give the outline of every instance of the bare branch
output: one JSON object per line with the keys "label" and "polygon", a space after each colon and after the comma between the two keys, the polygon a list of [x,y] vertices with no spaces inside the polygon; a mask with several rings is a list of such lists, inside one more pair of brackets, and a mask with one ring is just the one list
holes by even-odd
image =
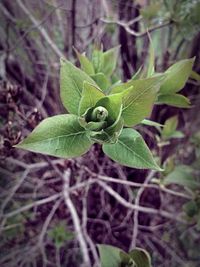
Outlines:
{"label": "bare branch", "polygon": [[[138,232],[138,228],[139,224],[138,219],[139,212],[140,211],[136,210],[135,209],[134,216],[133,233],[132,240],[129,248],[130,250],[136,247],[136,244]],[[140,200],[141,196],[145,189],[146,188],[142,187],[138,190],[137,195],[135,199],[135,205],[138,206],[140,205]],[[150,181],[154,175],[155,173],[155,171],[151,171],[147,177],[146,178],[143,184],[143,185],[147,185]]]}
{"label": "bare branch", "polygon": [[22,2],[21,0],[16,0],[16,1],[21,8],[24,12],[29,18],[36,28],[38,28],[38,29],[43,37],[51,47],[53,51],[54,51],[56,55],[60,57],[64,57],[64,55],[53,41],[50,37],[47,32],[36,19],[27,8]]}
{"label": "bare branch", "polygon": [[117,20],[110,20],[106,18],[101,18],[100,20],[105,23],[110,24],[116,24],[122,27],[130,34],[136,37],[142,37],[146,35],[146,34],[156,30],[167,26],[171,24],[171,22],[169,21],[164,22],[161,24],[160,24],[153,26],[142,32],[137,32],[130,28],[130,26],[131,26],[135,23],[142,19],[141,15],[140,17],[139,15],[138,17],[128,22],[125,22]]}
{"label": "bare branch", "polygon": [[81,251],[82,251],[83,260],[84,260],[85,267],[87,266],[87,267],[91,266],[88,250],[86,242],[84,238],[79,217],[72,201],[69,195],[69,184],[71,172],[69,168],[66,172],[65,170],[64,177],[63,194],[66,206],[67,206],[71,214],[75,230],[76,234],[77,234],[77,238],[79,242]]}
{"label": "bare branch", "polygon": [[62,193],[58,193],[54,195],[44,199],[36,201],[32,203],[22,207],[16,210],[15,210],[3,215],[4,218],[9,218],[23,212],[40,205],[44,205],[45,204],[53,201],[57,199],[62,196]]}
{"label": "bare branch", "polygon": [[109,186],[104,183],[100,181],[98,181],[98,184],[106,191],[116,199],[120,204],[129,209],[136,210],[145,213],[159,215],[166,218],[180,222],[185,224],[188,223],[181,218],[176,215],[176,216],[166,211],[161,210],[157,210],[155,209],[142,206],[135,205],[128,202],[123,198]]}
{"label": "bare branch", "polygon": [[148,188],[157,189],[169,194],[179,197],[181,197],[187,199],[192,199],[192,196],[187,195],[189,194],[174,191],[163,186],[158,185],[154,184],[143,184],[130,181],[125,180],[121,180],[116,178],[100,175],[97,175],[99,179],[109,182],[117,183],[120,184],[127,185],[140,188]]}
{"label": "bare branch", "polygon": [[82,214],[82,226],[84,235],[86,240],[87,240],[88,244],[89,245],[94,259],[96,264],[95,263],[95,267],[100,267],[100,264],[98,255],[96,250],[95,245],[89,235],[87,231],[88,212],[87,209],[87,200],[90,183],[89,182],[92,179],[89,179],[89,180],[86,186],[85,195],[82,202],[83,203]]}
{"label": "bare branch", "polygon": [[15,193],[20,187],[26,178],[30,170],[28,169],[26,169],[23,174],[22,176],[16,184],[12,189],[11,191],[6,198],[3,203],[0,210],[0,213],[3,213],[4,210],[7,205],[14,195]]}

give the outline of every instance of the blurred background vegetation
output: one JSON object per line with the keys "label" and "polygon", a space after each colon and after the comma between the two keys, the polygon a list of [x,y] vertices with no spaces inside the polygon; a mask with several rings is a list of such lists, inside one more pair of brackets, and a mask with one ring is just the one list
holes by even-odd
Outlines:
{"label": "blurred background vegetation", "polygon": [[[200,73],[200,1],[196,0],[91,0],[0,0],[0,182],[0,266],[5,267],[78,266],[100,266],[95,245],[101,243],[114,245],[128,251],[134,242],[132,237],[136,238],[136,245],[148,250],[152,257],[153,266],[166,267],[200,267],[200,259],[200,118],[200,90],[199,76],[195,73]],[[122,167],[108,159],[97,144],[84,156],[75,160],[64,160],[16,150],[12,147],[31,131],[43,118],[66,112],[61,104],[59,94],[59,57],[64,57],[78,65],[73,48],[91,55],[93,47],[102,47],[106,50],[117,45],[121,45],[118,61],[118,66],[113,79],[125,81],[133,76],[141,66],[147,65],[149,46],[149,32],[155,52],[156,71],[163,71],[178,60],[195,56],[194,73],[181,93],[190,98],[192,106],[189,110],[163,105],[155,106],[151,119],[165,125],[164,132],[150,126],[137,126],[155,155],[165,167],[165,171],[162,175],[151,172],[151,181],[147,181],[148,175],[147,171]],[[77,239],[77,231],[72,214],[63,199],[63,179],[66,168],[70,169],[69,193],[71,202],[76,212],[89,257],[87,265],[84,262],[80,245]],[[135,211],[127,208],[105,189],[110,187],[127,202],[154,208],[158,211],[156,215],[141,213],[135,215]],[[121,179],[125,184],[109,182],[110,177]],[[171,218],[159,215],[159,210],[164,210],[171,214]],[[92,182],[96,179],[102,179],[104,187]],[[127,181],[141,184],[140,189],[125,182]]]}

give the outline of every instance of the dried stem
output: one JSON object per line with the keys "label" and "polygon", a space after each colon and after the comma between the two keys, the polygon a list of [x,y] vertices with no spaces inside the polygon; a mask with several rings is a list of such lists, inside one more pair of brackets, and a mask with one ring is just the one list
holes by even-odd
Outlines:
{"label": "dried stem", "polygon": [[78,241],[79,241],[81,251],[82,251],[83,260],[84,260],[85,267],[87,266],[87,267],[91,266],[88,250],[86,241],[85,241],[83,233],[81,227],[81,225],[79,217],[72,201],[69,194],[69,185],[71,172],[70,169],[67,169],[64,174],[63,179],[64,179],[63,194],[65,202],[66,205],[69,210],[72,217],[73,222],[74,226]]}

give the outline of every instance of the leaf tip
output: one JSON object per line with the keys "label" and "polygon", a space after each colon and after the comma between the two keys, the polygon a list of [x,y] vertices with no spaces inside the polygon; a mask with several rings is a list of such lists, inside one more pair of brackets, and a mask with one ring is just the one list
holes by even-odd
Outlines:
{"label": "leaf tip", "polygon": [[160,172],[163,172],[164,170],[164,169],[158,166],[157,166],[156,170]]}
{"label": "leaf tip", "polygon": [[19,148],[19,144],[17,144],[15,145],[11,146],[14,148]]}
{"label": "leaf tip", "polygon": [[14,148],[24,148],[24,144],[23,146],[24,140],[20,141],[19,143],[12,146]]}
{"label": "leaf tip", "polygon": [[79,54],[79,52],[74,45],[73,47],[72,45],[72,48],[76,54]]}
{"label": "leaf tip", "polygon": [[60,64],[63,65],[66,61],[66,59],[62,57],[60,59]]}
{"label": "leaf tip", "polygon": [[154,158],[154,167],[152,169],[156,170],[154,171],[163,172],[164,170],[164,169],[158,165],[158,164],[155,160]]}
{"label": "leaf tip", "polygon": [[196,59],[196,56],[195,56],[191,58],[191,61],[194,63]]}

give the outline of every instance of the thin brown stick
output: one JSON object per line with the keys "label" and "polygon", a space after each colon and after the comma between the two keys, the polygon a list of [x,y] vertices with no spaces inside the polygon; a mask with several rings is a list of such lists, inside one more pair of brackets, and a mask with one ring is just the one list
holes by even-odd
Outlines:
{"label": "thin brown stick", "polygon": [[65,203],[70,212],[73,222],[74,226],[78,241],[79,241],[80,248],[82,252],[83,259],[85,266],[90,267],[91,265],[88,250],[86,242],[84,238],[83,232],[82,232],[80,220],[74,205],[70,197],[69,192],[69,185],[71,172],[69,168],[67,171],[65,171],[63,178],[64,179],[63,192]]}
{"label": "thin brown stick", "polygon": [[125,22],[117,20],[112,20],[105,18],[101,18],[101,21],[105,23],[111,24],[115,24],[120,26],[124,28],[129,34],[134,36],[137,37],[142,37],[146,35],[151,32],[156,30],[167,26],[171,24],[171,22],[169,21],[164,22],[161,24],[156,25],[151,27],[146,30],[141,32],[137,32],[130,28],[130,26],[139,21],[142,17],[140,15],[139,17],[134,19],[134,20],[127,22]]}

